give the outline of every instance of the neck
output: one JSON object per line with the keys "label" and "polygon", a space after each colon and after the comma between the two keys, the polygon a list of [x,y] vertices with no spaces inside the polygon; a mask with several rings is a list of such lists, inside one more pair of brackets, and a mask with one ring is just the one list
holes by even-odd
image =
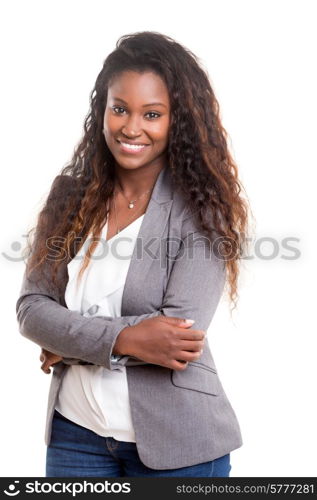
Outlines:
{"label": "neck", "polygon": [[141,167],[129,169],[116,165],[116,181],[119,187],[128,199],[133,199],[138,197],[148,190],[153,188],[160,171],[164,168],[165,163],[161,161],[159,163],[151,165],[146,165]]}

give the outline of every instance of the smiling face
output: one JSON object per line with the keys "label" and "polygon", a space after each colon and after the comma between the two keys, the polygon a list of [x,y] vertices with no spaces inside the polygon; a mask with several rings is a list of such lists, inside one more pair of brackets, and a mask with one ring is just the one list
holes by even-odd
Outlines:
{"label": "smiling face", "polygon": [[164,167],[166,160],[166,153],[170,121],[170,102],[167,87],[161,78],[156,73],[148,72],[142,74],[132,71],[125,71],[116,77],[108,88],[107,102],[104,117],[104,132],[106,143],[119,166],[128,169],[133,169],[146,166]]}

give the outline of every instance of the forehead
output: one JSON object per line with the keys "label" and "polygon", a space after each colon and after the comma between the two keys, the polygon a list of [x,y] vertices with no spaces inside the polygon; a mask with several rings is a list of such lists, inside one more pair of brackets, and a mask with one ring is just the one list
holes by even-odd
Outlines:
{"label": "forehead", "polygon": [[136,103],[141,102],[139,103],[151,102],[155,100],[159,100],[167,104],[169,101],[168,91],[165,83],[160,76],[152,72],[139,73],[132,71],[125,71],[114,78],[108,88],[108,99],[112,99],[115,97],[119,97],[128,102],[132,101]]}

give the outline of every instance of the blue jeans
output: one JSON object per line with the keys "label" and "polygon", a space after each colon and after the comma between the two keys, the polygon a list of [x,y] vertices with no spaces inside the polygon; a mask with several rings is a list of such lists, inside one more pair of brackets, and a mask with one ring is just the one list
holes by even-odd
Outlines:
{"label": "blue jeans", "polygon": [[163,470],[157,470],[148,467],[141,462],[135,443],[116,440],[112,437],[103,437],[90,430],[71,421],[55,410],[53,415],[51,440],[46,453],[46,477],[166,477],[228,477],[231,469],[230,460],[230,453],[214,460],[182,468]]}

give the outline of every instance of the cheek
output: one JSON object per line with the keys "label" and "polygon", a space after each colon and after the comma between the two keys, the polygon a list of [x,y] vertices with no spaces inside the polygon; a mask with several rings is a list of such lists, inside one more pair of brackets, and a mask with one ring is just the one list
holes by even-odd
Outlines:
{"label": "cheek", "polygon": [[105,113],[103,122],[104,130],[108,132],[110,130],[113,128],[113,122],[112,117],[109,113]]}
{"label": "cheek", "polygon": [[106,110],[104,114],[104,118],[103,121],[104,129],[110,132],[119,128],[120,126],[120,117],[113,114],[111,110],[107,109]]}
{"label": "cheek", "polygon": [[168,141],[169,131],[169,124],[167,120],[164,120],[154,126],[153,127],[151,133],[154,140],[164,143]]}
{"label": "cheek", "polygon": [[103,123],[103,133],[104,139],[107,145],[112,152],[113,146],[113,137],[114,133],[113,126],[111,123],[111,120],[109,120],[105,119]]}
{"label": "cheek", "polygon": [[105,119],[103,125],[103,134],[109,148],[111,149],[113,148],[114,138],[118,132],[118,128],[114,122],[115,121],[110,118],[109,119]]}

